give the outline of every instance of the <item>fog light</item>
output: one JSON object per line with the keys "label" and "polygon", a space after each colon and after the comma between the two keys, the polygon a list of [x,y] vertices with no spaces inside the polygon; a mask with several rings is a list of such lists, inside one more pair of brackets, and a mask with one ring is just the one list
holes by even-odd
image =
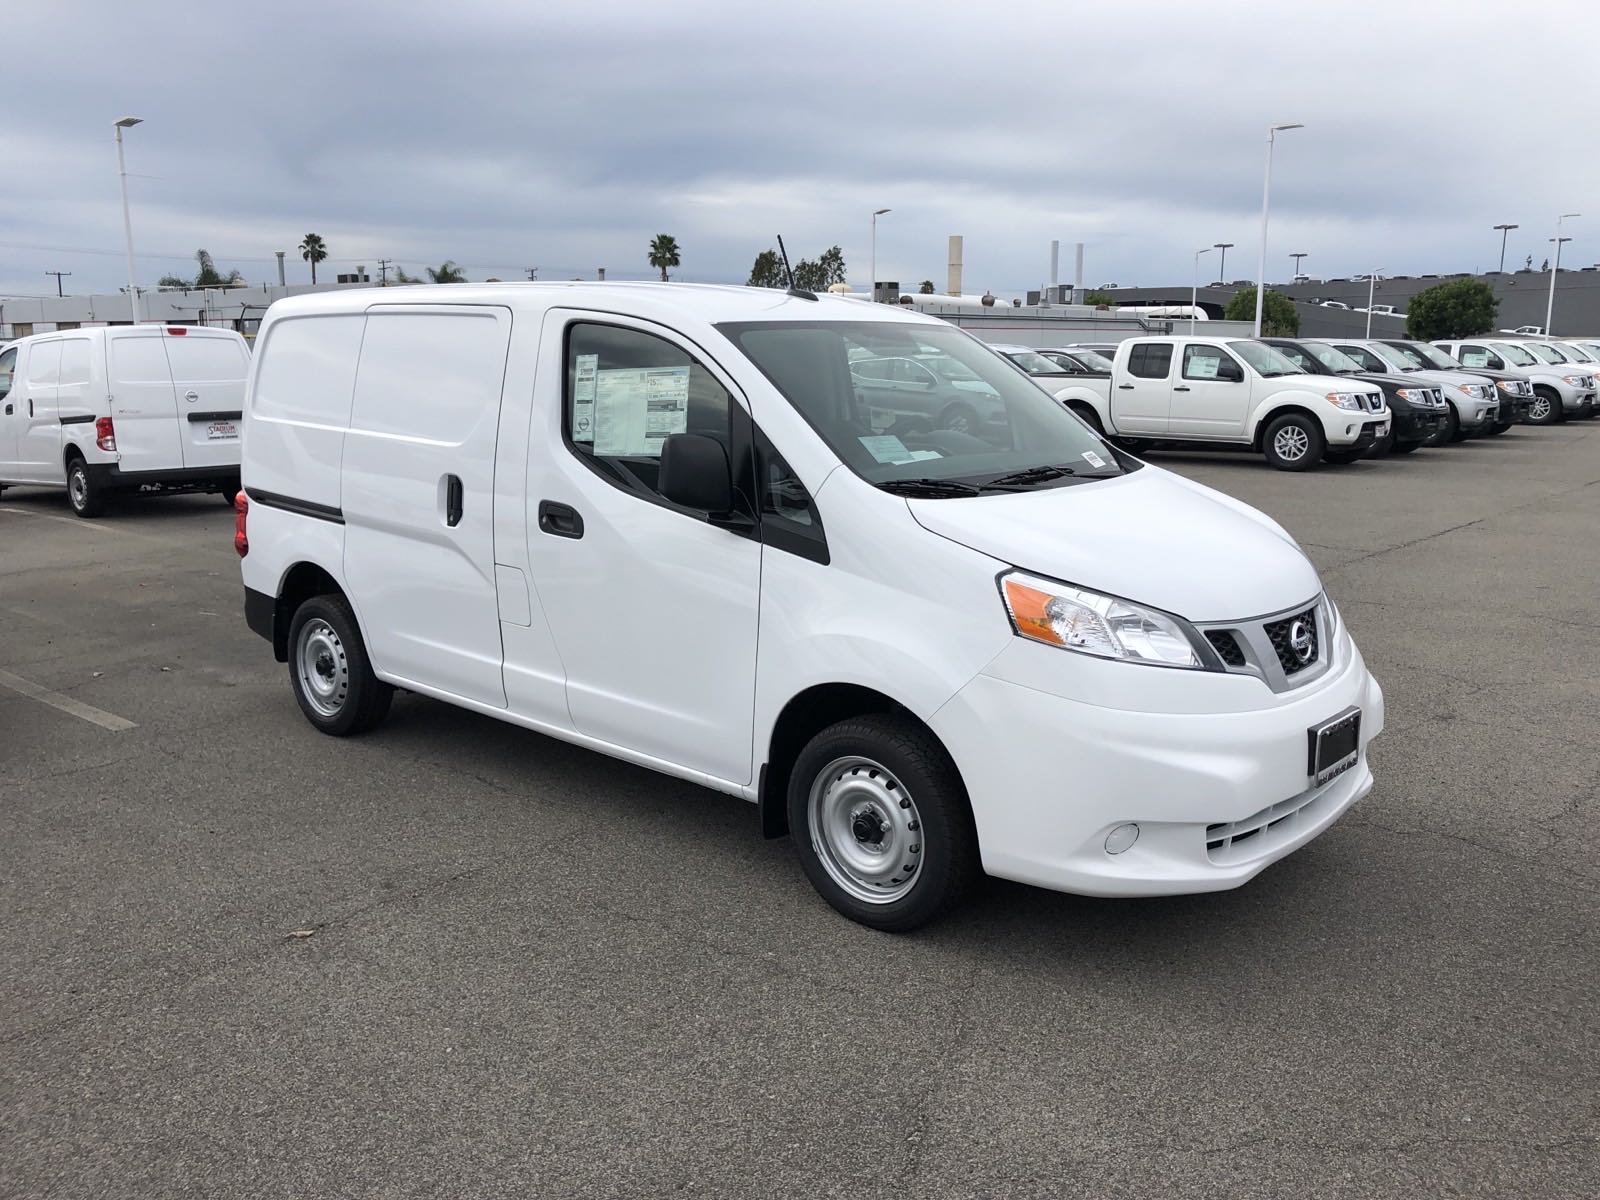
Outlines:
{"label": "fog light", "polygon": [[1113,855],[1121,854],[1131,848],[1138,839],[1140,830],[1138,825],[1130,823],[1118,826],[1111,831],[1106,838],[1104,845],[1107,853]]}

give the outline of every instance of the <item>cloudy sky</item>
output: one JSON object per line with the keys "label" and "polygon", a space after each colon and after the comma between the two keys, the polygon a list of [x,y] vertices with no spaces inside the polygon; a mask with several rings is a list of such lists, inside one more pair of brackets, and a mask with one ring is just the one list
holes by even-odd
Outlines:
{"label": "cloudy sky", "polygon": [[1500,248],[1493,224],[1514,221],[1507,263],[1544,259],[1557,214],[1579,210],[1562,262],[1600,261],[1600,7],[1591,0],[1544,0],[1534,8],[1473,0],[1153,4],[946,0],[671,0],[380,2],[229,4],[9,0],[0,86],[0,295],[54,294],[47,270],[69,270],[71,291],[112,291],[126,279],[111,122],[130,113],[146,120],[127,135],[139,282],[191,270],[197,246],[253,281],[274,277],[273,251],[289,250],[291,282],[308,276],[295,248],[308,230],[323,235],[335,270],[388,257],[413,273],[453,258],[473,277],[644,276],[650,236],[672,232],[684,251],[679,280],[743,282],[754,256],[782,232],[794,258],[842,244],[853,281],[866,284],[871,210],[892,208],[878,223],[878,277],[944,284],[947,235],[965,235],[967,290],[1010,295],[1046,280],[1050,239],[1063,241],[1063,280],[1070,280],[1071,243],[1086,242],[1086,283],[1187,283],[1196,247],[1229,241],[1228,277],[1254,276],[1266,126],[1296,120],[1307,127],[1279,136],[1268,276],[1286,278],[1290,251],[1309,251],[1308,274],[1339,277],[1378,268],[1401,274],[1494,268]]}

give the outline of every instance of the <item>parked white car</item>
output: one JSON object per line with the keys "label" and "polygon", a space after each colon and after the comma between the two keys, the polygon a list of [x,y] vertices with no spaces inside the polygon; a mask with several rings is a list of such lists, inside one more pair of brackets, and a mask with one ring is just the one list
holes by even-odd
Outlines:
{"label": "parked white car", "polygon": [[[1098,437],[1005,361],[955,326],[886,306],[756,289],[639,284],[560,284],[337,291],[278,301],[263,320],[244,416],[244,486],[236,520],[248,625],[269,640],[311,725],[336,736],[374,727],[399,687],[756,802],[767,834],[790,832],[807,876],[838,911],[880,929],[907,930],[951,905],[980,871],[1056,889],[1114,897],[1233,888],[1321,833],[1373,786],[1366,749],[1384,725],[1384,698],[1308,559],[1282,527],[1245,504],[1136,460]],[[851,358],[916,358],[932,350],[959,362],[1001,398],[1006,425],[985,438],[951,429],[894,427],[852,383]]]}
{"label": "parked white car", "polygon": [[1362,457],[1389,432],[1390,413],[1381,389],[1340,377],[1307,375],[1285,356],[1260,341],[1219,337],[1168,337],[1130,337],[1116,348],[1109,400],[1096,408],[1093,421],[1103,433],[1137,444],[1208,444],[1258,450],[1278,469],[1302,471],[1324,461],[1343,465]]}
{"label": "parked white car", "polygon": [[0,353],[0,485],[31,484],[65,489],[73,512],[84,518],[101,515],[108,496],[117,492],[214,491],[231,503],[238,487],[240,457],[239,424],[250,355],[244,339],[236,332],[192,326],[138,325],[46,333],[20,338]]}

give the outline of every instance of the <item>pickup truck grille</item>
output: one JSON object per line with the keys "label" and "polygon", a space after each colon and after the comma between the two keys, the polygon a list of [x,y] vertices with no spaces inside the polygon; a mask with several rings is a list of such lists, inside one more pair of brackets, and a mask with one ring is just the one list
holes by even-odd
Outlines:
{"label": "pickup truck grille", "polygon": [[1384,405],[1384,399],[1382,393],[1370,393],[1365,395],[1365,402],[1366,408],[1370,411],[1380,411]]}

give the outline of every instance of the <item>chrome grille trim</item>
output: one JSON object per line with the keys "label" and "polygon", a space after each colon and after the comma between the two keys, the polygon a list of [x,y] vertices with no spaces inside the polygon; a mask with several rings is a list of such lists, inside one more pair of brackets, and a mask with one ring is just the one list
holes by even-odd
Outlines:
{"label": "chrome grille trim", "polygon": [[[1287,692],[1304,686],[1322,677],[1336,666],[1339,625],[1332,606],[1324,594],[1313,599],[1277,612],[1237,621],[1194,622],[1194,627],[1205,637],[1208,647],[1218,654],[1218,662],[1225,673],[1248,675],[1261,679],[1275,693]],[[1309,618],[1314,625],[1315,652],[1311,662],[1291,672],[1286,667],[1268,627],[1281,625],[1302,617]],[[1223,634],[1228,635],[1244,662],[1240,666],[1224,660],[1235,656],[1220,653],[1218,643],[1226,644]]]}

